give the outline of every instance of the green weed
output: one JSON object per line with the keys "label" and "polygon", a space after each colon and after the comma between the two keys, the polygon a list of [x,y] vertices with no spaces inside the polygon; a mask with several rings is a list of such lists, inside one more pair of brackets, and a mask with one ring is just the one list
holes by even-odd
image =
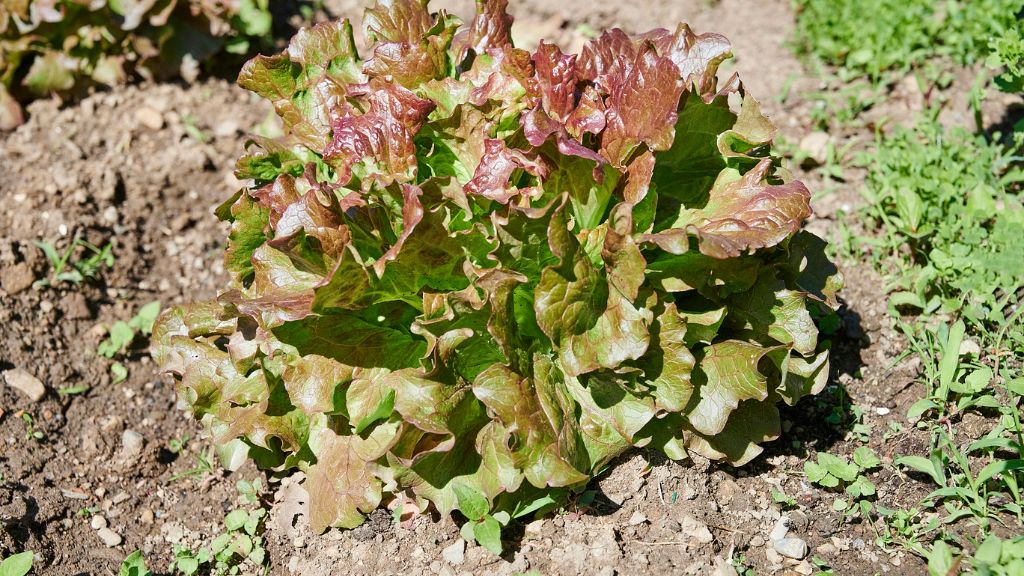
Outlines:
{"label": "green weed", "polygon": [[837,68],[841,81],[846,82],[865,77],[876,83],[899,76],[936,58],[944,58],[961,65],[968,66],[985,59],[989,52],[989,39],[1014,26],[1024,3],[1020,0],[793,0],[798,22],[793,43],[798,52]]}
{"label": "green weed", "polygon": [[[62,282],[69,282],[75,284],[80,284],[84,281],[96,278],[103,267],[111,268],[115,261],[112,242],[107,244],[102,247],[98,247],[86,241],[75,238],[62,254],[51,243],[41,240],[33,242],[44,254],[52,266],[48,277],[38,280],[33,284],[37,288],[56,285]],[[80,248],[84,251],[84,257],[72,261]]]}

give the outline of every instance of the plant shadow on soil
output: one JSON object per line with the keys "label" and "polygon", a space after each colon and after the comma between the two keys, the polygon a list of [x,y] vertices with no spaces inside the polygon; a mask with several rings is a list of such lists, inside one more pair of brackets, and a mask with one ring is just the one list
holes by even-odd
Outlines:
{"label": "plant shadow on soil", "polygon": [[[19,517],[7,518],[0,515],[0,526],[11,538],[16,545],[24,548],[30,540],[30,533],[35,532],[41,533],[42,530],[36,520],[39,510],[38,502],[31,494],[28,486],[18,483],[8,483],[0,480],[0,488],[11,494],[20,494],[20,500],[24,505],[24,510]],[[7,460],[0,457],[0,461]]]}

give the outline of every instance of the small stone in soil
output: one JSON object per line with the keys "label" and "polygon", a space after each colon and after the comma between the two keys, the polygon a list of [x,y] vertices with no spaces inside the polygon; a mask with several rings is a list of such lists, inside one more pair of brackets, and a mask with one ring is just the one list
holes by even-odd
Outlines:
{"label": "small stone in soil", "polygon": [[107,522],[105,518],[101,515],[96,515],[91,518],[90,526],[95,530],[99,530],[107,527]]}
{"label": "small stone in soil", "polygon": [[776,552],[785,557],[799,560],[803,558],[807,555],[808,547],[806,543],[803,539],[793,537],[789,537],[774,541],[774,548]]}
{"label": "small stone in soil", "polygon": [[162,116],[158,111],[148,107],[141,107],[135,111],[135,117],[139,125],[143,126],[152,130],[158,130],[162,128],[164,124],[164,120]]}
{"label": "small stone in soil", "polygon": [[122,541],[122,537],[115,532],[108,528],[105,527],[98,530],[97,534],[106,546],[111,548],[120,545]]}
{"label": "small stone in soil", "polygon": [[120,460],[126,463],[133,463],[140,457],[144,442],[143,436],[137,432],[129,429],[122,432],[122,445],[121,452],[119,456]]}
{"label": "small stone in soil", "polygon": [[630,526],[635,526],[643,524],[647,522],[647,517],[641,512],[637,509],[630,517],[628,522]]}
{"label": "small stone in soil", "polygon": [[45,396],[46,392],[46,388],[40,380],[22,368],[17,368],[8,370],[3,373],[7,385],[20,391],[28,397],[33,402],[37,402]]}
{"label": "small stone in soil", "polygon": [[680,523],[682,532],[690,536],[690,538],[701,544],[707,544],[713,542],[713,536],[707,526],[692,516],[687,515],[682,518]]}
{"label": "small stone in soil", "polygon": [[787,534],[790,521],[789,517],[782,516],[777,521],[769,535],[769,540],[774,542],[783,539]]}
{"label": "small stone in soil", "polygon": [[464,562],[465,542],[460,539],[442,550],[442,556],[444,560],[454,565],[460,565]]}
{"label": "small stone in soil", "polygon": [[799,142],[799,149],[808,155],[804,162],[805,166],[810,167],[824,164],[827,159],[827,151],[830,141],[830,137],[826,132],[816,131],[808,134]]}

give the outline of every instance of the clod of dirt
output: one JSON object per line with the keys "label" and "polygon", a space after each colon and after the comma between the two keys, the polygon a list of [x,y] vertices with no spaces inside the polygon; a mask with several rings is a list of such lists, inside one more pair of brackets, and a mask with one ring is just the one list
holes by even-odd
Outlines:
{"label": "clod of dirt", "polygon": [[121,449],[117,457],[118,464],[122,467],[127,467],[135,464],[140,458],[144,442],[143,436],[139,433],[133,430],[127,429],[122,434],[122,444]]}
{"label": "clod of dirt", "polygon": [[11,295],[19,293],[29,288],[33,284],[35,277],[31,268],[27,263],[20,263],[8,267],[5,272],[0,278],[0,286],[6,292]]}
{"label": "clod of dirt", "polygon": [[21,368],[16,368],[3,372],[4,378],[8,386],[16,389],[23,393],[33,402],[37,402],[45,396],[46,392],[46,387],[39,379],[27,371]]}

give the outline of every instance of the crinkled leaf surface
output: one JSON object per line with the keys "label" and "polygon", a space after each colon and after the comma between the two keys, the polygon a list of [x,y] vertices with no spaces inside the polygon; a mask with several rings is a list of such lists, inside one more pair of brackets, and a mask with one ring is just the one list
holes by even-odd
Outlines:
{"label": "crinkled leaf surface", "polygon": [[633,37],[614,29],[589,42],[577,57],[544,42],[534,54],[513,47],[504,1],[481,1],[469,27],[417,0],[386,0],[367,10],[368,61],[360,60],[347,21],[322,24],[298,34],[284,54],[254,59],[239,82],[273,103],[287,130],[280,139],[254,138],[237,169],[254,184],[225,202],[216,213],[231,225],[225,259],[233,280],[216,301],[167,310],[154,327],[153,357],[177,380],[181,399],[221,443],[241,439],[260,465],[306,471],[313,527],[355,526],[383,500],[402,491],[446,514],[458,509],[493,549],[501,545],[494,518],[518,517],[562,499],[631,446],[652,446],[679,460],[692,452],[742,465],[760,453],[760,443],[779,436],[778,401],[791,404],[822,389],[828,376],[828,350],[813,321],[836,302],[843,276],[825,256],[824,243],[799,227],[810,213],[808,189],[773,170],[773,127],[735,77],[719,83],[716,69],[731,50],[723,36],[693,33],[686,25]]}

